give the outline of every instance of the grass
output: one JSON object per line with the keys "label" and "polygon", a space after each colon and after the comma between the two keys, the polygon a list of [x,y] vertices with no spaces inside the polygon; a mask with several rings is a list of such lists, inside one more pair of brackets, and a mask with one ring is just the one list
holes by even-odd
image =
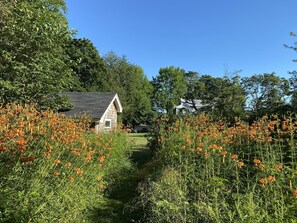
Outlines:
{"label": "grass", "polygon": [[135,170],[123,176],[118,180],[109,193],[109,196],[102,203],[98,204],[96,209],[93,210],[93,214],[90,218],[90,222],[99,222],[106,223],[119,222],[123,223],[130,222],[139,222],[143,215],[142,210],[133,208],[133,200],[138,196],[137,187],[140,182],[149,174],[153,172],[155,164],[152,160],[152,152],[147,146],[148,141],[145,134],[141,133],[131,133],[127,135],[133,143],[133,147],[131,148],[133,152],[131,158],[135,165]]}

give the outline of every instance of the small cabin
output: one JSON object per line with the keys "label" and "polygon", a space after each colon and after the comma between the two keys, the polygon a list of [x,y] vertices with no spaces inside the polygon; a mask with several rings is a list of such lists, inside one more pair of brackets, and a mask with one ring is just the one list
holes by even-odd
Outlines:
{"label": "small cabin", "polygon": [[118,117],[117,117],[119,113],[122,113],[122,106],[117,93],[105,92],[64,92],[60,95],[68,96],[70,101],[73,106],[73,108],[67,111],[61,112],[67,116],[78,117],[84,114],[90,115],[90,116],[93,121],[93,125],[97,132],[102,132],[111,131],[117,127]]}

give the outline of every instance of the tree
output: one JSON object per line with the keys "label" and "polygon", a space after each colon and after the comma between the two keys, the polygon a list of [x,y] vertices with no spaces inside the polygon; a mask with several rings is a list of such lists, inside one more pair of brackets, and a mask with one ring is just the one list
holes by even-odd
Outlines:
{"label": "tree", "polygon": [[247,107],[251,114],[256,117],[260,117],[264,115],[276,113],[280,112],[286,103],[286,98],[289,94],[289,83],[286,79],[279,77],[274,73],[269,74],[269,73],[254,75],[248,78],[244,78],[242,82],[244,89],[247,94]]}
{"label": "tree", "polygon": [[202,100],[202,95],[205,90],[205,84],[202,82],[200,80],[197,72],[189,71],[190,72],[185,73],[186,78],[187,86],[186,92],[184,97],[186,101],[192,105],[196,112],[198,112],[198,108],[196,107],[195,100],[198,99]]}
{"label": "tree", "polygon": [[52,92],[57,92],[70,85],[72,80],[70,75],[71,71],[68,66],[68,59],[64,51],[64,45],[70,37],[71,33],[68,28],[67,20],[65,17],[66,8],[64,0],[42,0],[38,1],[20,0],[7,0],[1,2],[0,9],[6,13],[1,14],[0,27],[0,100],[6,102],[17,101],[15,102],[23,103],[29,100],[38,103],[41,108],[51,107],[59,109],[59,105],[55,103],[57,98],[59,102],[64,101]]}
{"label": "tree", "polygon": [[149,81],[145,75],[143,69],[139,66],[129,63],[125,56],[119,58],[115,53],[111,52],[106,54],[103,58],[108,65],[111,71],[108,76],[108,82],[111,87],[113,91],[117,92],[123,105],[123,120],[124,124],[134,126],[143,123],[149,122],[152,114],[150,96],[152,89],[152,87]]}
{"label": "tree", "polygon": [[155,110],[160,111],[164,111],[168,114],[173,114],[174,109],[174,105],[179,103],[181,98],[185,95],[187,89],[187,85],[185,72],[183,69],[172,67],[161,68],[158,75],[152,80],[153,92],[152,96],[153,104]]}
{"label": "tree", "polygon": [[204,104],[205,104],[204,111],[210,113],[216,117],[221,118],[232,119],[236,116],[242,116],[244,113],[245,94],[240,84],[240,80],[239,75],[235,74],[230,79],[227,75],[222,78],[215,78],[209,75],[202,75],[200,80],[205,86],[203,90],[200,94],[200,96]]}
{"label": "tree", "polygon": [[71,39],[66,47],[66,51],[68,55],[72,61],[71,67],[73,71],[75,81],[69,90],[72,91],[109,91],[110,87],[107,82],[108,82],[108,78],[107,74],[109,73],[108,66],[104,60],[100,57],[98,52],[96,48],[89,39]]}

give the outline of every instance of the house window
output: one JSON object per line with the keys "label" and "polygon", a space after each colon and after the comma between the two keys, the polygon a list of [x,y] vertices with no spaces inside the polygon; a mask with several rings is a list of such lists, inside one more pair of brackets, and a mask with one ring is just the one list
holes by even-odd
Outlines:
{"label": "house window", "polygon": [[111,119],[106,119],[105,122],[105,128],[111,128]]}

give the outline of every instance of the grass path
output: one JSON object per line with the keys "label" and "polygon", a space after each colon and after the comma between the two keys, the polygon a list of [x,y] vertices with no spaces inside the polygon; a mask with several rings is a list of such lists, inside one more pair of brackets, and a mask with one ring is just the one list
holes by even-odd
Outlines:
{"label": "grass path", "polygon": [[119,223],[138,222],[143,215],[142,210],[135,210],[131,211],[131,203],[134,198],[137,197],[137,186],[147,175],[151,173],[154,169],[155,164],[152,160],[152,152],[148,149],[147,144],[147,139],[144,134],[135,133],[133,134],[129,134],[129,138],[134,142],[133,152],[132,156],[132,160],[135,164],[136,170],[123,178],[110,194],[108,198],[104,199],[103,203],[99,204],[98,207],[94,210],[94,214],[95,215],[91,216],[90,223],[100,222],[101,223]]}

